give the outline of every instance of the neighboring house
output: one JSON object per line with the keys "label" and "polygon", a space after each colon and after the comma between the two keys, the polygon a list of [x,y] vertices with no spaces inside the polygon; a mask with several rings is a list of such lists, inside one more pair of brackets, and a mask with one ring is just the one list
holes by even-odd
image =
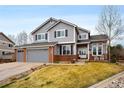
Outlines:
{"label": "neighboring house", "polygon": [[93,35],[91,36],[89,31],[76,25],[64,20],[58,19],[60,20],[58,20],[54,18],[50,18],[30,33],[33,35],[34,42],[33,43],[20,46],[17,46],[16,49],[17,61],[26,62],[52,62],[63,61],[82,60],[107,60],[107,43],[108,37],[105,35]]}
{"label": "neighboring house", "polygon": [[14,53],[15,53],[14,49],[14,45],[15,43],[11,40],[4,34],[1,32],[0,33],[0,61],[4,61],[8,60],[9,61],[13,61],[14,59]]}

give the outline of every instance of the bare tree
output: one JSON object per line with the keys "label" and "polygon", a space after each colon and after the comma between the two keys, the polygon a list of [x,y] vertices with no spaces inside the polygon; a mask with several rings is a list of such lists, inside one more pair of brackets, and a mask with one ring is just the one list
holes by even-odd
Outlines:
{"label": "bare tree", "polygon": [[111,56],[110,49],[110,48],[112,40],[119,38],[122,33],[124,32],[122,26],[122,21],[121,16],[119,12],[118,7],[114,6],[104,6],[104,7],[100,16],[97,27],[96,28],[97,31],[101,34],[106,34],[108,37],[109,49],[108,47],[109,57],[109,63],[110,61]]}
{"label": "bare tree", "polygon": [[14,42],[15,44],[16,42],[16,36],[14,35],[10,35],[9,33],[8,38]]}
{"label": "bare tree", "polygon": [[17,45],[20,45],[27,44],[28,36],[26,32],[24,31],[20,32],[17,36]]}
{"label": "bare tree", "polygon": [[33,37],[30,33],[28,36],[28,43],[32,43],[33,41]]}

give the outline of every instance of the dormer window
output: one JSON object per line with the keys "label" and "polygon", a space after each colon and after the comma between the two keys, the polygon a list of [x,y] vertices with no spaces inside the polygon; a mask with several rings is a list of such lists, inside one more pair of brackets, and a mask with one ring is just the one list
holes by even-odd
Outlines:
{"label": "dormer window", "polygon": [[83,34],[80,34],[78,38],[80,39],[78,40],[83,40],[88,39],[88,35],[85,33],[81,33]]}

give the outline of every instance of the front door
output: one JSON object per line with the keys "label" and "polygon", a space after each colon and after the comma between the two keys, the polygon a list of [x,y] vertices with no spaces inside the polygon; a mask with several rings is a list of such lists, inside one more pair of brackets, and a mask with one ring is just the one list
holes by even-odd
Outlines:
{"label": "front door", "polygon": [[87,48],[79,48],[78,53],[80,58],[87,58]]}

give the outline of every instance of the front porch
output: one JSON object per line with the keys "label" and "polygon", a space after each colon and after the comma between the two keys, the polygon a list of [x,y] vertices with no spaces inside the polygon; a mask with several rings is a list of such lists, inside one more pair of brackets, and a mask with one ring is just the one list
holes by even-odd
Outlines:
{"label": "front porch", "polygon": [[62,45],[58,45],[54,47],[54,62],[64,61],[73,62],[73,61],[78,62],[82,62],[89,61],[89,50],[88,52],[89,48],[89,44],[60,44]]}
{"label": "front porch", "polygon": [[77,51],[78,59],[81,60],[89,60],[89,44],[77,44]]}

